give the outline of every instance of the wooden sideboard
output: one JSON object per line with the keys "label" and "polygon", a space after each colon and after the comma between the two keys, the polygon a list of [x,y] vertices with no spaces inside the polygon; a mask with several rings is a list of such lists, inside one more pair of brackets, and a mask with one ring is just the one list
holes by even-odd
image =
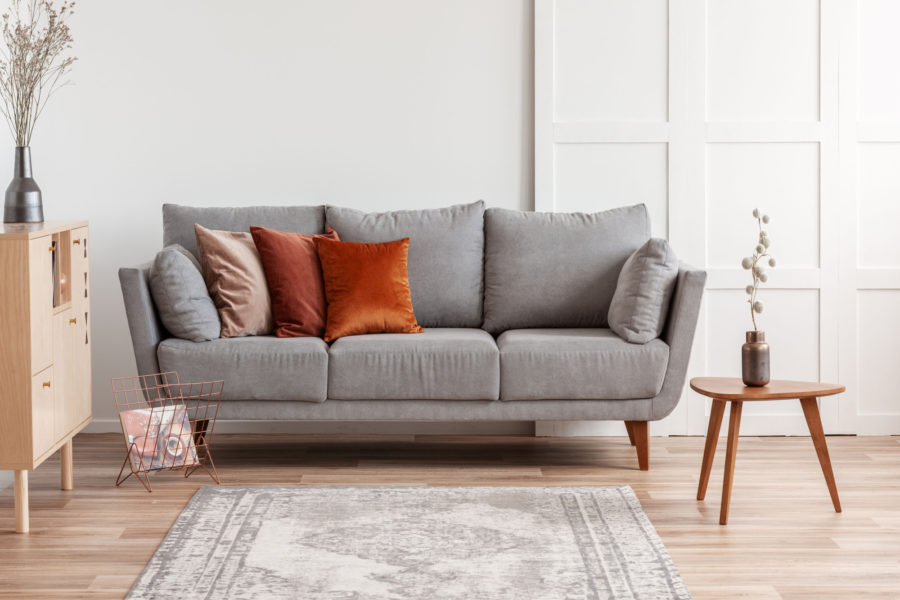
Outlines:
{"label": "wooden sideboard", "polygon": [[28,472],[36,468],[57,450],[61,451],[61,486],[65,491],[73,488],[72,438],[91,421],[91,357],[89,263],[89,239],[87,222],[56,223],[47,222],[36,224],[4,224],[0,230],[0,404],[0,470],[15,470],[16,532],[28,532]]}

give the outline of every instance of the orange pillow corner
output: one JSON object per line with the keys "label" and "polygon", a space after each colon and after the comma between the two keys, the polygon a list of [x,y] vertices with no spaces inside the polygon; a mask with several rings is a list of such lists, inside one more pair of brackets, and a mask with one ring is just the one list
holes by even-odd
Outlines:
{"label": "orange pillow corner", "polygon": [[425,330],[418,324],[413,310],[408,277],[408,258],[409,238],[382,243],[343,242],[317,236],[313,241],[317,250],[321,266],[327,303],[327,314],[324,341],[331,342],[341,337],[374,333],[421,333]]}

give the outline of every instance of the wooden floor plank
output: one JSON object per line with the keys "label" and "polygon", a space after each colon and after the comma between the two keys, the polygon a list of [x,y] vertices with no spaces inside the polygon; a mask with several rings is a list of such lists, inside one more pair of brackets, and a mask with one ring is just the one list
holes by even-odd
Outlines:
{"label": "wooden floor plank", "polygon": [[[507,436],[447,436],[219,435],[212,450],[224,485],[319,485],[526,486],[631,485],[697,600],[730,598],[779,599],[897,599],[900,595],[900,437],[828,437],[828,445],[844,511],[836,515],[810,438],[741,438],[728,526],[717,525],[725,444],[720,440],[705,502],[695,500],[704,445],[703,437],[651,438],[651,471],[640,472],[629,438],[538,438]],[[123,449],[120,435],[79,435],[74,439],[75,490],[59,490],[59,458],[55,456],[30,475],[31,534],[15,535],[12,490],[0,491],[0,598],[123,598],[193,493],[210,482],[200,471],[185,481],[180,473],[159,473],[152,476],[153,494],[147,493],[136,480],[114,487]]]}

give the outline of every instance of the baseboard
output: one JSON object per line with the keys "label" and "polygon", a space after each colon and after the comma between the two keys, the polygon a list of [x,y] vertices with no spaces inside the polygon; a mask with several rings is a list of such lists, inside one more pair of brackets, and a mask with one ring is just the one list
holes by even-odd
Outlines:
{"label": "baseboard", "polygon": [[[320,421],[253,421],[230,420],[216,422],[215,433],[261,433],[284,434],[361,434],[386,435],[535,435],[535,422],[501,422],[489,421],[467,422],[401,422],[397,421],[383,422],[350,421],[344,422]],[[118,419],[95,419],[83,431],[87,433],[120,433],[122,428]]]}
{"label": "baseboard", "polygon": [[537,421],[535,425],[535,436],[542,437],[580,437],[585,436],[590,437],[623,436],[628,435],[623,421]]}

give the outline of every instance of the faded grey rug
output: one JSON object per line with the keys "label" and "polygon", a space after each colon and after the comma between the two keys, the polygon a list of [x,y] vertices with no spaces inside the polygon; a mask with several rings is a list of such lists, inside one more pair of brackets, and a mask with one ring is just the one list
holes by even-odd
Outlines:
{"label": "faded grey rug", "polygon": [[541,599],[632,599],[636,600],[691,599],[690,594],[630,487],[525,488],[395,487],[208,487],[201,488],[189,503],[128,595],[131,599],[183,598],[274,599],[278,598],[378,600],[423,599]]}

